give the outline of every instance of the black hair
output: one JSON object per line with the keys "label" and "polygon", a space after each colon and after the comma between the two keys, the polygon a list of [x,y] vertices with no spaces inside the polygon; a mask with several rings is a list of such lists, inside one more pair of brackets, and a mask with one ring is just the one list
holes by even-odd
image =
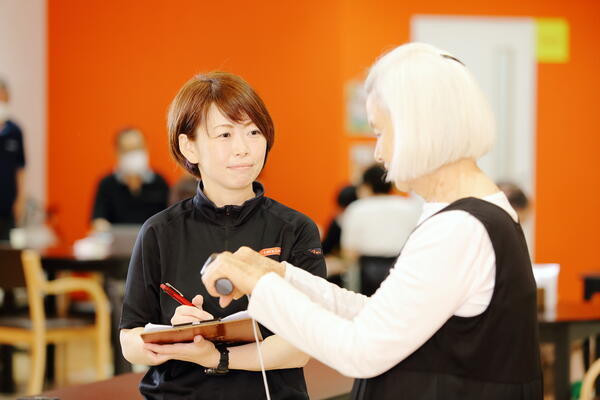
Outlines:
{"label": "black hair", "polygon": [[369,186],[374,194],[387,194],[391,192],[392,188],[392,183],[385,181],[386,172],[385,168],[377,164],[370,167],[364,171],[362,178],[362,184]]}
{"label": "black hair", "polygon": [[339,192],[337,198],[337,203],[341,208],[345,208],[353,202],[358,199],[357,194],[356,187],[352,185],[349,185],[342,188]]}
{"label": "black hair", "polygon": [[498,183],[498,187],[504,192],[512,207],[516,210],[526,209],[529,205],[529,201],[527,197],[520,187],[513,183],[507,182]]}

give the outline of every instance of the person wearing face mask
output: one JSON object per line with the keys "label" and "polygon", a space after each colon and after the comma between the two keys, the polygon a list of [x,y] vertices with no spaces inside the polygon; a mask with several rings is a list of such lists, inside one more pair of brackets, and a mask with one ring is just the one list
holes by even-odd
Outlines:
{"label": "person wearing face mask", "polygon": [[[256,180],[262,170],[274,142],[274,126],[266,106],[249,84],[234,74],[214,72],[195,76],[181,88],[170,106],[168,121],[170,151],[176,162],[199,181],[194,197],[179,202],[149,219],[141,229],[131,259],[127,278],[121,324],[121,343],[124,357],[132,363],[151,366],[140,384],[140,390],[145,399],[264,399],[265,395],[256,343],[216,348],[214,344],[199,337],[192,342],[169,345],[144,345],[140,336],[146,323],[176,324],[227,316],[246,309],[249,302],[243,297],[222,310],[215,298],[208,296],[206,288],[200,285],[200,268],[212,253],[248,246],[275,260],[292,262],[307,273],[325,277],[326,270],[318,229],[313,221],[306,216],[266,196],[264,186]],[[309,357],[280,337],[261,327],[264,340],[260,346],[272,399],[309,399],[302,369]],[[181,306],[159,289],[160,283],[170,283],[196,306]]]}
{"label": "person wearing face mask", "polygon": [[144,137],[140,130],[128,128],[118,132],[115,142],[118,160],[115,172],[103,178],[98,186],[93,209],[92,221],[93,231],[105,231],[109,229],[111,224],[142,224],[150,217],[167,207],[169,188],[164,178],[150,168]]}
{"label": "person wearing face mask", "polygon": [[4,241],[9,239],[9,231],[23,218],[25,199],[25,161],[23,137],[21,130],[17,124],[10,119],[9,96],[9,91],[6,82],[0,80],[0,241]]}
{"label": "person wearing face mask", "polygon": [[[368,119],[377,139],[375,158],[386,166],[389,179],[402,191],[414,191],[425,200],[419,223],[409,236],[388,276],[372,296],[349,292],[288,263],[277,263],[247,248],[218,255],[203,274],[203,284],[226,308],[231,300],[249,294],[249,315],[300,349],[345,375],[357,378],[353,391],[353,399],[365,400],[543,400],[543,392],[537,314],[536,288],[525,238],[516,212],[503,192],[477,165],[477,160],[491,149],[494,139],[494,119],[488,103],[470,71],[460,60],[433,46],[421,43],[411,43],[397,47],[383,56],[371,67],[366,82]],[[232,294],[220,295],[215,289],[216,279],[228,278],[235,288]]]}

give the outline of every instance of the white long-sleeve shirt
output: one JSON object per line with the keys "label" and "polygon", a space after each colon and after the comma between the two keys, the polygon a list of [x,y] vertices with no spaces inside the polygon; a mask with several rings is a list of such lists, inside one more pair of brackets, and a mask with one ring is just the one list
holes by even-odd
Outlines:
{"label": "white long-sleeve shirt", "polygon": [[[408,239],[400,257],[377,292],[370,298],[344,289],[287,264],[285,279],[273,273],[263,276],[253,290],[248,310],[254,318],[301,350],[346,375],[358,378],[366,378],[376,376],[390,369],[419,348],[453,315],[466,317],[478,315],[488,307],[494,289],[495,273],[495,255],[487,232],[481,222],[464,211],[451,211],[429,217],[448,205],[444,203],[425,203],[421,219],[423,223]],[[501,207],[516,221],[517,215],[501,192],[482,198]]]}

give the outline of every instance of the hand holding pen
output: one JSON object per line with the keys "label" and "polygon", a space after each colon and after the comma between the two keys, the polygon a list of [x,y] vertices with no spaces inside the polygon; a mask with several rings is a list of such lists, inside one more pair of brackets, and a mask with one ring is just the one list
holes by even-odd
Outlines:
{"label": "hand holding pen", "polygon": [[160,284],[162,290],[176,301],[183,305],[176,308],[175,312],[171,320],[171,324],[175,325],[199,321],[210,320],[214,318],[211,314],[202,309],[203,301],[203,296],[197,295],[193,298],[191,302],[184,297],[181,293],[170,284]]}

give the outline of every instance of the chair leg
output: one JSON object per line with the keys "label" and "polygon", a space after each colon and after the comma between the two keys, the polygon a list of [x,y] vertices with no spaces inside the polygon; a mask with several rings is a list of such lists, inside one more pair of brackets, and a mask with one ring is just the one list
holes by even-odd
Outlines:
{"label": "chair leg", "polygon": [[596,380],[600,374],[600,359],[594,362],[590,367],[584,376],[580,397],[581,400],[591,400],[595,397],[593,396],[594,390],[594,384]]}
{"label": "chair leg", "polygon": [[61,387],[66,386],[67,382],[67,368],[66,370],[67,362],[67,357],[68,343],[57,343],[55,346],[55,382],[57,387]]}
{"label": "chair leg", "polygon": [[31,372],[28,383],[27,392],[28,395],[33,395],[41,393],[43,388],[45,368],[46,358],[46,342],[42,338],[37,338],[32,342],[31,355]]}
{"label": "chair leg", "polygon": [[96,356],[95,358],[96,362],[96,375],[97,379],[101,380],[109,378],[107,371],[109,365],[110,349],[109,336],[103,332],[98,332],[95,338]]}
{"label": "chair leg", "polygon": [[14,347],[9,345],[0,345],[0,393],[14,393],[16,390],[15,383],[13,375],[13,361]]}

